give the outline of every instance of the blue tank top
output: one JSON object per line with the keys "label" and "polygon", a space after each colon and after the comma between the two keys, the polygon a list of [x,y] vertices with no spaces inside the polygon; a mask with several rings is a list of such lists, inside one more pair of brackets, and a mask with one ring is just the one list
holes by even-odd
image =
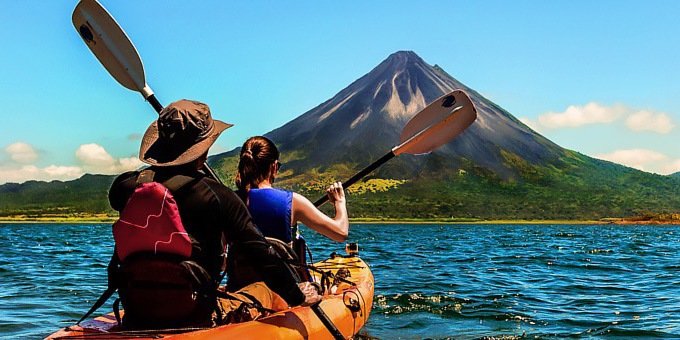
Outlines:
{"label": "blue tank top", "polygon": [[272,188],[264,188],[262,189],[250,189],[248,193],[248,208],[255,224],[264,236],[275,238],[287,243],[292,241],[291,219],[293,192]]}

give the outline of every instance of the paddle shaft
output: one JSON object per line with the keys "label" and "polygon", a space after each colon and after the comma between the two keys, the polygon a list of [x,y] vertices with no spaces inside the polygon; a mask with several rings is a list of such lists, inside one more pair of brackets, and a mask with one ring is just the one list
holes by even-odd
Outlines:
{"label": "paddle shaft", "polygon": [[145,98],[147,100],[157,113],[161,113],[160,112],[163,108],[163,107],[153,93],[151,95]]}
{"label": "paddle shaft", "polygon": [[[396,156],[392,150],[386,154],[382,157],[371,164],[356,174],[346,181],[342,183],[343,189],[347,189],[355,183],[382,165]],[[328,201],[328,197],[329,196],[325,195],[314,202],[314,205],[318,207]]]}
{"label": "paddle shaft", "polygon": [[315,304],[310,307],[315,314],[329,331],[331,333],[335,340],[345,340],[345,338],[341,332],[335,326],[330,320],[329,318],[322,309],[321,310],[320,302]]}
{"label": "paddle shaft", "polygon": [[[162,104],[160,103],[154,94],[152,94],[145,98],[154,109],[156,112],[160,114],[160,113],[163,108]],[[217,175],[210,166],[209,166],[207,162],[204,163],[204,168],[205,170],[208,174],[210,176],[214,179],[221,184],[223,184],[222,182]]]}

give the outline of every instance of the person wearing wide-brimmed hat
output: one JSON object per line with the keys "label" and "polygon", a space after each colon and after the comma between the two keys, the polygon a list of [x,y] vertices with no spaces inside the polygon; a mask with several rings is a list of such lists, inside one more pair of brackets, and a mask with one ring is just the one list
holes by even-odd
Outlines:
{"label": "person wearing wide-brimmed hat", "polygon": [[[213,119],[207,105],[196,101],[181,100],[171,104],[162,110],[157,120],[150,125],[143,136],[139,157],[144,162],[150,165],[149,171],[137,171],[127,172],[117,177],[111,186],[109,198],[112,209],[122,211],[138,184],[140,176],[151,176],[154,182],[163,183],[179,176],[192,179],[173,192],[183,225],[191,239],[192,247],[191,258],[209,274],[217,287],[222,278],[224,243],[237,245],[258,264],[266,286],[262,284],[257,289],[269,287],[275,294],[269,293],[261,303],[265,305],[269,302],[280,305],[280,297],[290,306],[303,304],[308,305],[321,300],[315,290],[307,284],[298,285],[294,278],[281,259],[276,255],[252,221],[246,207],[232,191],[205,173],[204,166],[210,146],[215,142],[219,135],[232,125]],[[225,307],[225,303],[216,303],[215,308]]]}

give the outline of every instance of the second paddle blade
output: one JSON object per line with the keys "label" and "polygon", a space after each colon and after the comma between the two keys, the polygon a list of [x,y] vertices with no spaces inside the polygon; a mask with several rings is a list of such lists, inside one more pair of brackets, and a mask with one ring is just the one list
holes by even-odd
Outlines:
{"label": "second paddle blade", "polygon": [[436,100],[412,118],[403,129],[400,138],[401,145],[393,151],[398,154],[406,153],[413,154],[421,154],[428,153],[440,146],[452,140],[461,133],[474,122],[477,116],[476,110],[469,96],[463,90],[454,90]]}

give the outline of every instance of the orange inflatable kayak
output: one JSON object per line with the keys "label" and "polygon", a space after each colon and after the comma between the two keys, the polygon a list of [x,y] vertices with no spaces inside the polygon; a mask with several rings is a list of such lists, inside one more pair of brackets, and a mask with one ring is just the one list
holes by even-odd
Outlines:
{"label": "orange inflatable kayak", "polygon": [[[119,327],[113,313],[85,321],[78,325],[66,327],[47,337],[47,339],[155,339],[159,338],[176,339],[214,339],[218,338],[253,339],[333,339],[333,335],[309,307],[296,307],[253,321],[225,325],[213,328],[199,329],[157,330],[126,330]],[[333,283],[320,304],[321,308],[345,339],[356,334],[367,322],[372,307],[374,291],[374,278],[367,264],[358,256],[334,256],[326,260],[315,263],[315,267],[325,272],[329,271],[334,275],[340,272],[345,278]],[[321,278],[319,273],[311,272],[318,283]]]}

